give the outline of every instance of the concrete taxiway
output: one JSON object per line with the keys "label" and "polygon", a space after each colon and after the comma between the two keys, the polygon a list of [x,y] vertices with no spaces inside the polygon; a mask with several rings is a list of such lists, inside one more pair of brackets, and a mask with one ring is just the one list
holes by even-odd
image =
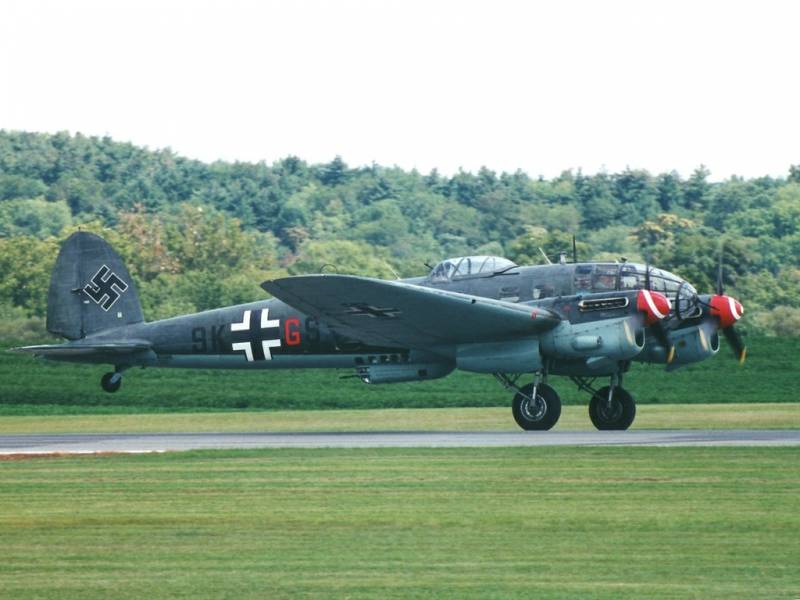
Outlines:
{"label": "concrete taxiway", "polygon": [[90,453],[109,452],[132,453],[215,449],[294,448],[393,448],[507,447],[588,446],[800,446],[800,430],[633,430],[616,432],[583,431],[518,432],[361,432],[233,433],[165,433],[107,434],[46,434],[0,435],[0,454]]}

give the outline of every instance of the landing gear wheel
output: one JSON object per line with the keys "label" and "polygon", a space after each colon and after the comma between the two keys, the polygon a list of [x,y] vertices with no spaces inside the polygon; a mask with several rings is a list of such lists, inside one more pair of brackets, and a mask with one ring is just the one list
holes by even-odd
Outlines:
{"label": "landing gear wheel", "polygon": [[606,386],[597,391],[591,398],[589,406],[589,415],[592,422],[598,430],[627,430],[634,421],[636,411],[636,406],[633,398],[627,391],[620,387],[615,387],[610,404],[608,400],[609,387]]}
{"label": "landing gear wheel", "polygon": [[118,391],[120,389],[122,381],[122,376],[120,373],[112,372],[108,372],[102,376],[101,381],[101,386],[104,391],[111,393]]}
{"label": "landing gear wheel", "polygon": [[515,396],[512,405],[512,412],[517,423],[523,430],[550,430],[557,422],[561,413],[561,401],[556,391],[548,385],[540,383],[537,388],[536,399],[532,398],[534,384],[525,385]]}

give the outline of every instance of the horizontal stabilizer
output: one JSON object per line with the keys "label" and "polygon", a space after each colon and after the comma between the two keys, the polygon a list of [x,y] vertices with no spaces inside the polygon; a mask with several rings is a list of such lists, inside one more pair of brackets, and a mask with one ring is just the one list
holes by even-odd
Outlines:
{"label": "horizontal stabilizer", "polygon": [[77,342],[54,345],[38,345],[12,348],[11,351],[31,353],[38,356],[57,358],[83,357],[91,355],[115,357],[128,354],[133,354],[151,349],[151,344],[144,341],[125,341],[123,342],[105,342],[85,343]]}
{"label": "horizontal stabilizer", "polygon": [[496,341],[532,335],[551,329],[560,322],[560,317],[546,309],[400,282],[345,275],[311,275],[284,278],[265,282],[261,286],[276,297],[299,310],[318,318],[337,330],[369,344],[411,348],[425,348],[438,344],[453,344]]}

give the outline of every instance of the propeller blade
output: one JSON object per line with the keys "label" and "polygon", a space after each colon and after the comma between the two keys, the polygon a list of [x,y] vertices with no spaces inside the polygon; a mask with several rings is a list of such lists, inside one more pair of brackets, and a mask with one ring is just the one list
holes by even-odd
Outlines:
{"label": "propeller blade", "polygon": [[572,237],[572,243],[573,259],[573,263],[577,263],[577,253],[576,238],[574,234]]}
{"label": "propeller blade", "polygon": [[645,266],[645,289],[649,290],[651,289],[650,274],[650,268],[649,261],[648,261]]}
{"label": "propeller blade", "polygon": [[720,245],[718,267],[716,286],[716,293],[720,296],[724,295],[723,284],[723,265],[724,243]]}
{"label": "propeller blade", "polygon": [[663,321],[657,321],[650,326],[658,343],[667,351],[667,364],[671,364],[674,359],[675,355],[675,347],[670,340],[669,335],[662,322]]}
{"label": "propeller blade", "polygon": [[746,358],[746,347],[741,337],[734,327],[733,326],[723,329],[722,331],[725,337],[735,354],[740,364],[743,364]]}

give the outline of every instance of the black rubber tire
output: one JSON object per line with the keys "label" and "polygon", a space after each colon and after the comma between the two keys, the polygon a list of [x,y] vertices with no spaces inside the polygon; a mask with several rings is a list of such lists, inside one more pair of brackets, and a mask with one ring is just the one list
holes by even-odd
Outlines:
{"label": "black rubber tire", "polygon": [[615,388],[612,396],[611,407],[608,407],[608,399],[609,387],[605,386],[596,392],[592,397],[589,404],[589,415],[592,422],[598,430],[625,430],[629,428],[635,419],[636,407],[634,399],[627,391],[620,387]]}
{"label": "black rubber tire", "polygon": [[103,390],[109,393],[113,393],[119,390],[121,386],[122,380],[121,375],[115,384],[110,381],[115,374],[116,373],[110,372],[103,374],[101,381],[101,386]]}
{"label": "black rubber tire", "polygon": [[[532,410],[530,400],[518,392],[513,399],[512,410],[515,420],[520,427],[525,430],[549,430],[556,424],[560,417],[561,411],[561,401],[556,391],[550,386],[546,384],[540,384],[537,388],[537,406]],[[533,390],[533,383],[520,388],[522,392],[529,397]]]}

